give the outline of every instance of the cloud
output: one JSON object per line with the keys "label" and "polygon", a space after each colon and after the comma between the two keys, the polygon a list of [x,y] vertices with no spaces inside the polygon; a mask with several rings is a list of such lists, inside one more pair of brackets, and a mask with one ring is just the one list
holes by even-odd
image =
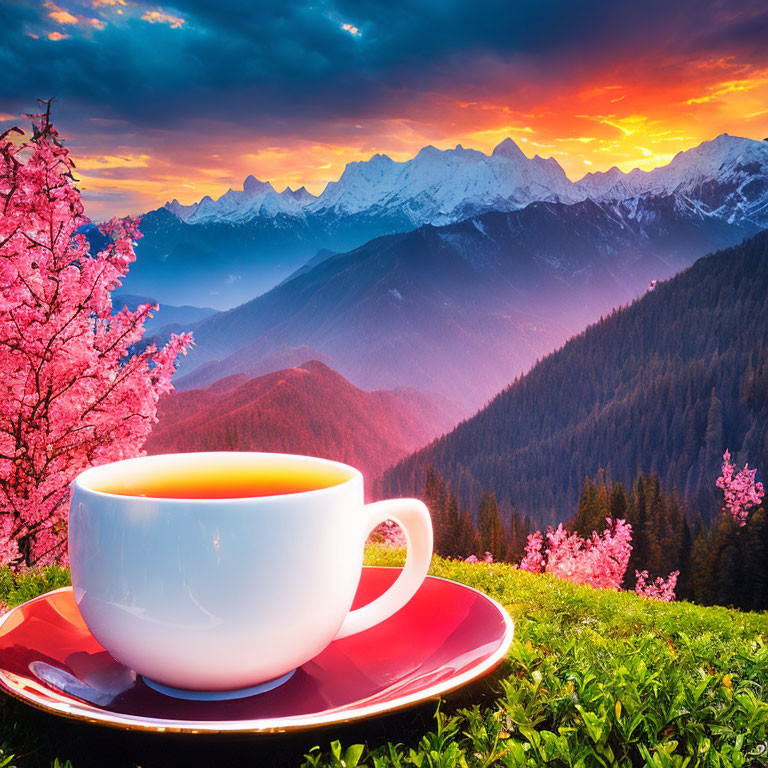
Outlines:
{"label": "cloud", "polygon": [[146,168],[151,160],[150,156],[145,154],[139,155],[98,155],[92,156],[79,154],[77,158],[77,166],[78,170],[87,170],[92,171],[119,168]]}
{"label": "cloud", "polygon": [[157,10],[147,11],[140,17],[144,20],[152,24],[158,23],[167,24],[173,29],[179,28],[185,24],[185,19],[174,15],[161,9],[162,10]]}
{"label": "cloud", "polygon": [[65,10],[59,7],[54,3],[49,0],[44,1],[44,7],[49,10],[48,16],[58,23],[63,25],[72,24],[77,24],[78,20],[76,16]]}
{"label": "cloud", "polygon": [[[35,97],[56,96],[54,116],[72,147],[85,157],[149,156],[144,183],[115,177],[132,169],[123,167],[89,169],[88,173],[125,184],[125,205],[137,211],[189,187],[194,195],[222,192],[251,172],[280,184],[307,184],[315,192],[341,172],[344,162],[382,152],[403,160],[425,144],[475,146],[486,151],[507,134],[547,153],[554,147],[568,149],[559,159],[573,175],[583,171],[588,159],[596,170],[614,163],[649,162],[723,130],[766,135],[768,87],[761,79],[768,66],[768,8],[763,0],[714,0],[703,13],[700,0],[645,0],[509,2],[505,0],[424,0],[417,4],[355,0],[50,0],[0,3],[0,109],[18,114],[33,110]],[[48,14],[61,11],[79,22],[62,24]],[[655,154],[645,159],[640,146]]]}
{"label": "cloud", "polygon": [[[207,114],[237,115],[257,131],[269,126],[348,119],[352,124],[393,112],[412,119],[447,98],[483,104],[503,96],[507,109],[525,100],[530,103],[553,87],[588,90],[596,72],[607,71],[606,90],[624,81],[646,81],[665,68],[670,77],[679,77],[684,61],[752,61],[755,67],[767,65],[768,12],[751,0],[738,0],[716,7],[711,16],[697,11],[695,0],[672,3],[660,0],[577,3],[555,0],[533,4],[483,0],[460,0],[447,4],[424,0],[416,14],[372,0],[305,1],[175,0],[171,9],[139,0],[90,0],[90,5],[112,14],[95,47],[84,30],[74,33],[61,58],[45,62],[13,34],[14,24],[0,25],[0,39],[5,49],[0,97],[20,98],[43,88],[91,106],[105,117],[128,118],[135,126],[183,124],[204,106]],[[5,3],[5,15],[29,14],[31,9]],[[168,38],[160,30],[183,28],[186,34]],[[26,32],[49,34],[25,22]],[[150,95],[141,85],[152,83]]]}
{"label": "cloud", "polygon": [[741,92],[748,92],[767,84],[768,84],[768,69],[761,72],[755,72],[747,79],[732,80],[719,82],[709,88],[709,92],[705,95],[688,99],[684,104],[688,105],[701,104],[718,99],[729,94]]}

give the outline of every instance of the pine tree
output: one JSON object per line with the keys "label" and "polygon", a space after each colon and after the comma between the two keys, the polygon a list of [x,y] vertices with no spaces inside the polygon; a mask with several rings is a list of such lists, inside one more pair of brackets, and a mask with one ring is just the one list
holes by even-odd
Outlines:
{"label": "pine tree", "polygon": [[647,570],[648,554],[649,548],[646,533],[647,504],[646,497],[646,482],[643,476],[639,475],[634,485],[628,508],[627,519],[632,527],[632,540],[633,546],[623,588],[630,589],[634,588],[634,575],[636,571]]}
{"label": "pine tree", "polygon": [[511,517],[509,537],[508,540],[508,551],[506,557],[507,562],[518,563],[524,555],[528,535],[531,531],[529,521],[521,516],[518,511],[513,509]]}
{"label": "pine tree", "polygon": [[450,540],[450,532],[446,523],[446,493],[445,482],[441,475],[431,466],[427,470],[426,482],[422,497],[431,515],[434,538],[434,549],[436,553],[443,554]]}
{"label": "pine tree", "polygon": [[465,558],[471,555],[483,554],[480,551],[478,533],[467,510],[464,510],[461,514],[459,545],[459,557]]}
{"label": "pine tree", "polygon": [[462,556],[461,543],[461,521],[456,494],[449,493],[446,501],[444,517],[444,538],[443,551],[439,553],[446,557],[458,558]]}
{"label": "pine tree", "polygon": [[765,509],[761,507],[754,511],[750,516],[745,527],[740,532],[743,546],[741,554],[744,566],[743,603],[738,606],[750,610],[764,610],[768,608],[768,524]]}
{"label": "pine tree", "polygon": [[609,517],[614,520],[627,519],[627,511],[628,507],[625,489],[621,481],[613,484],[610,491],[609,504]]}
{"label": "pine tree", "polygon": [[601,532],[607,527],[606,518],[611,517],[610,496],[606,483],[604,471],[600,469],[597,482],[592,482],[589,477],[585,479],[580,496],[578,510],[574,519],[567,526],[571,531],[575,531],[583,538],[589,538],[593,531]]}
{"label": "pine tree", "polygon": [[686,518],[683,516],[682,525],[682,534],[679,563],[678,569],[680,572],[678,579],[676,592],[678,599],[691,599],[693,595],[692,576],[691,572],[692,564],[691,560],[693,547],[693,538],[691,528]]}
{"label": "pine tree", "polygon": [[500,518],[495,493],[485,493],[481,496],[478,517],[479,543],[482,552],[490,552],[495,560],[504,560],[507,556],[507,538]]}

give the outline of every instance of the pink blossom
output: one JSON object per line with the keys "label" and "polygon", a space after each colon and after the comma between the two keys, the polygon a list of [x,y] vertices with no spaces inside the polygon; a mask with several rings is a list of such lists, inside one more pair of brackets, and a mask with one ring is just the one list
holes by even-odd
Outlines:
{"label": "pink blossom", "polygon": [[135,310],[113,308],[110,293],[120,285],[135,257],[132,245],[139,236],[137,220],[113,220],[102,227],[112,240],[101,253],[91,254],[85,237],[76,230],[87,222],[68,151],[45,115],[34,117],[34,136],[22,146],[10,141],[8,132],[0,135],[0,564],[41,564],[66,560],[65,549],[70,482],[86,467],[138,455],[156,419],[157,399],[170,390],[175,358],[191,344],[190,334],[174,335],[160,351],[152,344],[139,353],[132,350],[144,335],[144,322],[154,307],[146,303]]}
{"label": "pink blossom", "polygon": [[378,526],[372,534],[372,538],[379,544],[386,547],[394,549],[402,549],[407,547],[407,542],[404,534],[400,526],[392,521],[388,520]]}
{"label": "pink blossom", "polygon": [[648,571],[635,571],[636,581],[635,592],[644,597],[665,602],[670,602],[675,600],[675,591],[677,580],[679,575],[679,571],[673,571],[665,581],[661,576],[651,583],[646,583],[649,576]]}
{"label": "pink blossom", "polygon": [[726,450],[723,456],[722,473],[716,480],[716,486],[724,491],[724,502],[723,511],[730,513],[740,526],[745,526],[748,518],[750,509],[760,504],[764,496],[764,488],[762,483],[755,481],[757,469],[749,469],[748,463],[737,474],[735,465],[730,461],[731,457],[730,451]]}
{"label": "pink blossom", "polygon": [[541,553],[542,535],[538,531],[528,537],[525,556],[520,565],[521,569],[537,572],[543,570],[565,580],[580,584],[588,584],[598,588],[620,589],[631,552],[631,526],[623,520],[613,521],[607,517],[608,527],[600,534],[594,531],[589,539],[583,539],[577,533],[569,534],[560,523],[556,529],[548,527],[546,535],[547,547],[543,557]]}
{"label": "pink blossom", "polygon": [[541,531],[537,531],[528,535],[525,550],[525,554],[518,568],[534,573],[540,573],[543,569],[545,565],[545,559],[541,552],[543,540]]}
{"label": "pink blossom", "polygon": [[494,560],[491,552],[485,551],[482,559],[479,559],[476,555],[471,555],[464,559],[464,562],[473,563],[493,563]]}

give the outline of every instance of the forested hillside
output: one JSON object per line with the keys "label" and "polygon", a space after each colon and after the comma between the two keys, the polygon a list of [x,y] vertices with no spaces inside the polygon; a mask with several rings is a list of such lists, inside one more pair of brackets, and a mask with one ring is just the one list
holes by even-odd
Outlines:
{"label": "forested hillside", "polygon": [[194,327],[195,347],[178,369],[181,377],[208,363],[214,365],[201,385],[243,371],[286,347],[308,346],[333,361],[334,369],[363,389],[410,387],[439,393],[462,405],[464,416],[475,412],[514,378],[612,308],[641,295],[651,281],[671,276],[714,248],[735,243],[754,231],[682,210],[671,196],[624,203],[534,203],[519,211],[490,213],[442,227],[424,226],[412,232],[374,239],[357,249],[327,258],[305,273],[240,306],[211,318]]}
{"label": "forested hillside", "polygon": [[447,429],[455,420],[450,404],[439,398],[415,390],[363,391],[353,386],[339,374],[319,361],[310,361],[303,364],[252,378],[242,374],[225,378],[206,388],[169,393],[159,401],[158,422],[145,446],[150,454],[176,452],[222,450],[251,450],[309,454],[350,463],[362,471],[368,483],[386,467]]}
{"label": "forested hillside", "polygon": [[740,465],[747,461],[764,472],[768,466],[768,232],[762,232],[739,245],[708,256],[630,305],[600,320],[514,382],[471,419],[385,473],[380,490],[383,496],[421,492],[429,465],[441,473],[458,495],[459,503],[475,510],[482,491],[495,491],[504,517],[509,520],[513,508],[538,524],[570,518],[576,510],[582,482],[602,469],[610,480],[630,486],[640,473],[657,473],[666,489],[676,489],[690,510],[708,520],[720,507],[715,483],[724,449],[729,448]]}

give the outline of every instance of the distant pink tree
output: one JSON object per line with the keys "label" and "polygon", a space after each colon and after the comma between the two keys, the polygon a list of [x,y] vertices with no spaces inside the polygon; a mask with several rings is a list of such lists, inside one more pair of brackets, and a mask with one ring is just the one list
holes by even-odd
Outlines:
{"label": "distant pink tree", "polygon": [[535,573],[539,573],[545,568],[546,560],[542,552],[543,537],[541,531],[538,530],[527,537],[527,543],[525,549],[525,554],[519,566],[520,569]]}
{"label": "distant pink tree", "polygon": [[73,174],[74,164],[46,114],[33,117],[33,137],[23,143],[11,141],[12,133],[24,135],[17,127],[0,135],[0,564],[27,565],[66,561],[65,543],[70,481],[89,466],[138,455],[155,421],[158,396],[170,390],[175,358],[191,344],[190,334],[174,335],[161,350],[152,345],[137,353],[130,348],[141,340],[152,305],[113,312],[110,293],[119,286],[135,256],[132,245],[139,236],[136,220],[113,221],[104,227],[112,242],[100,253],[91,255],[86,238],[75,230],[87,221]]}
{"label": "distant pink tree", "polygon": [[716,486],[724,491],[724,502],[723,511],[730,513],[739,526],[745,526],[748,518],[750,509],[760,504],[764,496],[764,488],[762,483],[755,481],[757,469],[750,469],[747,462],[741,471],[736,472],[736,467],[731,461],[731,454],[727,449],[723,455],[722,474],[716,481]]}
{"label": "distant pink tree", "polygon": [[473,563],[494,563],[494,560],[491,552],[485,552],[483,558],[481,559],[474,555],[471,555],[464,559],[464,562]]}
{"label": "distant pink tree", "polygon": [[675,592],[679,571],[672,571],[666,580],[660,577],[656,578],[655,582],[648,582],[649,575],[648,571],[644,570],[635,572],[636,580],[635,592],[644,597],[665,602],[670,602],[675,600]]}
{"label": "distant pink tree", "polygon": [[519,568],[533,572],[544,571],[576,584],[588,584],[598,588],[619,589],[627,568],[632,547],[631,540],[631,526],[623,520],[614,521],[607,517],[608,527],[601,533],[593,532],[590,538],[584,539],[575,533],[569,534],[560,523],[556,530],[549,526],[546,534],[547,544],[545,552],[541,553],[543,538],[539,531],[529,535],[525,555]]}

